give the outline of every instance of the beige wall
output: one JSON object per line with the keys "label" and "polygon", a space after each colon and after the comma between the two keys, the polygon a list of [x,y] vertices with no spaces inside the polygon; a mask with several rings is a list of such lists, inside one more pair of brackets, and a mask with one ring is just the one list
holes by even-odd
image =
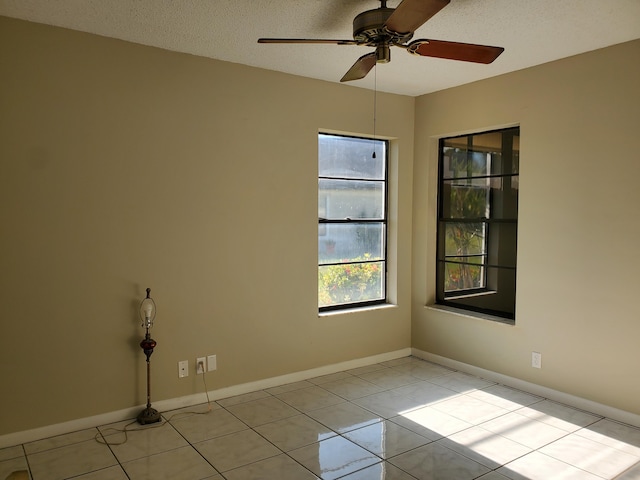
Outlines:
{"label": "beige wall", "polygon": [[[412,346],[416,348],[637,413],[640,319],[634,298],[640,284],[638,154],[635,145],[639,125],[640,42],[634,42],[418,98],[378,94],[377,134],[393,138],[391,209],[391,286],[397,308],[318,318],[316,306],[316,134],[321,129],[366,134],[372,129],[370,91],[154,49],[82,33],[0,18],[0,370],[0,435],[131,407],[145,402],[144,365],[136,307],[149,286],[160,308],[153,334],[159,344],[153,357],[153,398],[158,401],[203,391],[195,375],[178,380],[177,361],[217,353],[219,369],[208,377],[208,388],[215,389]],[[435,185],[437,137],[515,124],[522,127],[518,291],[515,327],[426,309],[433,300],[435,244]],[[531,350],[543,353],[543,369],[530,368]]]}
{"label": "beige wall", "polygon": [[1,376],[0,435],[132,407],[145,402],[145,360],[138,343],[143,336],[136,310],[149,286],[159,309],[152,335],[159,342],[152,359],[154,401],[203,392],[202,382],[194,374],[179,380],[176,362],[209,354],[218,354],[218,370],[207,377],[210,390],[410,347],[410,274],[414,98],[379,93],[376,134],[393,138],[391,225],[393,233],[390,254],[395,308],[318,318],[317,309],[317,132],[322,129],[363,134],[372,132],[372,91],[276,73],[0,17],[0,273],[0,372]]}
{"label": "beige wall", "polygon": [[[640,311],[637,298],[640,281],[640,156],[637,143],[640,130],[640,40],[417,98],[416,104],[414,190],[412,347],[635,413],[640,415],[640,379],[637,372],[640,365]],[[424,308],[434,301],[437,151],[437,137],[519,124],[521,128],[521,150],[516,326]],[[531,351],[542,352],[542,370],[531,368]]]}

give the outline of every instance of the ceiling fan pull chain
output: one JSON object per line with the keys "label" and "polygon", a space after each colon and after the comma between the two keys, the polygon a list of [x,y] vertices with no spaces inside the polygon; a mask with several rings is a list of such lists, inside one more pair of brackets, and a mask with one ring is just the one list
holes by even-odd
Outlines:
{"label": "ceiling fan pull chain", "polygon": [[377,101],[377,63],[374,67],[374,91],[373,126],[373,149],[372,158],[375,159],[376,157],[375,147],[376,143],[375,144],[376,136],[376,123]]}

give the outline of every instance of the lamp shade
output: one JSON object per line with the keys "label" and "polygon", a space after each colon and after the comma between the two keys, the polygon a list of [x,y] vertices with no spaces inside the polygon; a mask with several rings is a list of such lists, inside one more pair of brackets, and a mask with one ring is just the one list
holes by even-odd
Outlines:
{"label": "lamp shade", "polygon": [[146,289],[147,294],[146,298],[141,302],[139,310],[141,321],[142,319],[142,326],[148,329],[152,327],[156,314],[156,306],[154,301],[150,296],[150,288]]}

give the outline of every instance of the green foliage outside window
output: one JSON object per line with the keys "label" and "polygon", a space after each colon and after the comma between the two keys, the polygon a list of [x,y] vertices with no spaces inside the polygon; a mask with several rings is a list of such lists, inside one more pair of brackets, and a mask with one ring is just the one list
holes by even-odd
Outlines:
{"label": "green foliage outside window", "polygon": [[445,265],[444,290],[450,292],[484,287],[483,269],[481,265],[475,266],[468,263],[482,264],[486,249],[485,243],[486,225],[480,220],[490,215],[488,209],[489,183],[486,178],[475,178],[474,175],[485,175],[488,168],[486,155],[477,153],[470,156],[466,150],[451,149],[447,151],[452,171],[452,179],[444,179],[445,193],[446,216],[451,219],[461,219],[472,220],[465,222],[447,222],[445,229],[445,254],[448,261]]}
{"label": "green foliage outside window", "polygon": [[363,302],[380,298],[381,294],[382,262],[370,261],[372,257],[370,253],[366,253],[353,261],[364,263],[354,263],[323,266],[318,270],[319,306],[325,306],[356,302]]}

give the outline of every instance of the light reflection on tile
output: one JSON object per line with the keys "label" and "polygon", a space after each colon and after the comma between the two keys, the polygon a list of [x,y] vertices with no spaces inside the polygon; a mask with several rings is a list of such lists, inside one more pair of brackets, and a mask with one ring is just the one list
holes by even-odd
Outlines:
{"label": "light reflection on tile", "polygon": [[414,431],[432,440],[437,440],[443,437],[451,435],[473,426],[472,424],[443,412],[436,410],[431,407],[426,407],[408,412],[391,418],[390,420]]}
{"label": "light reflection on tile", "polygon": [[589,439],[573,434],[562,438],[540,449],[540,452],[604,478],[612,478],[622,473],[638,462],[640,458]]}
{"label": "light reflection on tile", "polygon": [[603,418],[602,417],[574,408],[548,400],[542,401],[520,409],[516,410],[519,414],[527,416],[569,432],[573,432],[581,428],[594,423]]}
{"label": "light reflection on tile", "polygon": [[444,480],[470,480],[478,477],[485,473],[490,472],[488,468],[437,443],[432,443],[395,457],[389,460],[390,462],[408,473],[421,480],[429,480],[433,479]]}
{"label": "light reflection on tile", "polygon": [[603,419],[582,429],[575,431],[576,435],[582,436],[625,452],[640,457],[640,428],[637,428],[607,419]]}
{"label": "light reflection on tile", "polygon": [[497,406],[477,399],[468,395],[460,395],[434,404],[433,408],[442,412],[458,418],[464,421],[477,425],[492,419],[509,413],[509,411]]}
{"label": "light reflection on tile", "polygon": [[227,480],[252,480],[263,479],[292,480],[314,480],[319,478],[287,455],[282,454],[277,456],[263,460],[226,472],[225,476]]}
{"label": "light reflection on tile", "polygon": [[324,425],[339,433],[344,433],[348,431],[381,421],[382,418],[374,413],[351,403],[345,403],[340,404],[309,412],[308,415]]}
{"label": "light reflection on tile", "polygon": [[[410,356],[227,398],[206,404],[162,412],[164,422],[141,427],[134,419],[0,449],[0,480],[15,470],[30,469],[34,480],[76,479],[81,480],[138,480],[145,479],[244,480],[263,479],[294,480],[333,479],[360,480],[461,479],[488,480],[547,480],[557,478],[576,480],[640,480],[640,428],[625,424]],[[97,442],[106,438],[111,447]],[[126,436],[120,430],[130,428]]]}
{"label": "light reflection on tile", "polygon": [[493,385],[486,388],[468,393],[468,395],[478,399],[495,405],[508,410],[515,410],[542,401],[544,398],[501,385]]}
{"label": "light reflection on tile", "polygon": [[338,478],[366,467],[382,461],[377,457],[364,449],[342,437],[334,437],[315,444],[289,452],[290,456],[324,480],[330,480]]}
{"label": "light reflection on tile", "polygon": [[531,453],[517,459],[496,470],[499,473],[513,480],[548,480],[552,479],[573,480],[602,480],[602,477],[590,473],[578,468],[543,454],[537,451]]}
{"label": "light reflection on tile", "polygon": [[418,434],[395,423],[388,421],[375,423],[375,424],[345,433],[344,436],[350,440],[378,456],[385,459],[392,457],[426,444],[430,442],[430,440]]}
{"label": "light reflection on tile", "polygon": [[567,435],[567,432],[553,426],[519,414],[515,411],[480,424],[483,428],[492,432],[510,439],[528,447],[534,449],[540,448]]}
{"label": "light reflection on tile", "polygon": [[473,427],[450,436],[439,441],[440,444],[480,463],[492,469],[494,469],[515,459],[530,453],[531,449],[523,445],[491,432],[480,427]]}
{"label": "light reflection on tile", "polygon": [[285,452],[323,440],[336,435],[334,431],[309,417],[301,414],[257,427],[255,429],[258,433]]}

